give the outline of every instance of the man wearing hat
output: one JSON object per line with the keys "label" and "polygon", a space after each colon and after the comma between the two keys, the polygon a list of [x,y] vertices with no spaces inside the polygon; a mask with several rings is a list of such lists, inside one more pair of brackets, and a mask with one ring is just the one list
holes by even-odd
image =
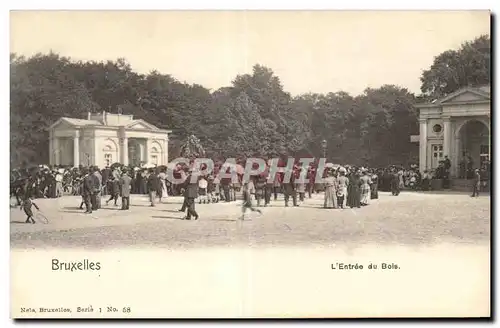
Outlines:
{"label": "man wearing hat", "polygon": [[391,192],[393,196],[398,196],[400,193],[400,183],[399,185],[400,180],[400,176],[395,168],[392,169],[391,178]]}
{"label": "man wearing hat", "polygon": [[120,195],[122,199],[122,205],[121,210],[129,210],[130,200],[130,196],[131,182],[132,178],[127,174],[127,171],[125,167],[122,172],[122,175],[120,179]]}
{"label": "man wearing hat", "polygon": [[100,201],[101,201],[100,197],[101,187],[101,176],[96,166],[91,166],[90,169],[90,177],[92,181],[94,190],[92,195],[91,196],[92,210],[98,210],[101,206]]}
{"label": "man wearing hat", "polygon": [[297,196],[295,183],[296,179],[296,174],[297,173],[292,170],[291,175],[289,181],[283,181],[283,185],[285,200],[285,207],[286,207],[290,206],[288,204],[290,196],[292,197],[293,205],[294,206],[299,206],[297,203]]}
{"label": "man wearing hat", "polygon": [[92,196],[94,192],[93,180],[91,175],[89,173],[88,169],[83,169],[82,171],[83,179],[81,183],[82,183],[82,197],[86,207],[86,212],[84,213],[88,214],[92,213]]}
{"label": "man wearing hat", "polygon": [[199,216],[195,209],[195,200],[198,196],[198,190],[199,188],[197,179],[194,181],[192,181],[192,173],[193,175],[192,169],[189,169],[189,174],[186,180],[187,184],[186,188],[184,192],[185,203],[187,208],[187,216],[182,219],[191,220],[191,217],[194,217],[195,220],[197,220]]}
{"label": "man wearing hat", "polygon": [[151,205],[149,206],[153,207],[155,206],[155,202],[157,193],[160,188],[160,182],[158,177],[155,173],[154,169],[150,168],[148,171],[147,184],[147,189]]}
{"label": "man wearing hat", "polygon": [[476,168],[474,171],[474,173],[473,178],[474,176],[473,183],[473,192],[471,196],[472,197],[479,197],[480,186],[481,182],[481,177],[479,171],[480,170]]}

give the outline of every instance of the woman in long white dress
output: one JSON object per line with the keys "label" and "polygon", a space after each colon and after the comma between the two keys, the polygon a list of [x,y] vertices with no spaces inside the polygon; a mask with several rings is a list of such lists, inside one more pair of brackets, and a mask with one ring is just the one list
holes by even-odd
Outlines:
{"label": "woman in long white dress", "polygon": [[371,198],[370,194],[371,190],[370,186],[372,183],[370,176],[368,175],[366,170],[362,170],[362,177],[360,178],[361,184],[360,193],[361,191],[361,205],[368,205]]}
{"label": "woman in long white dress", "polygon": [[161,188],[159,196],[160,200],[160,202],[162,202],[162,198],[168,198],[168,195],[166,183],[166,173],[164,172],[160,172],[158,176],[159,176],[160,182],[160,186]]}
{"label": "woman in long white dress", "polygon": [[337,208],[337,181],[335,176],[333,170],[329,170],[327,174],[327,176],[324,180],[325,187],[324,206],[324,208],[328,208],[329,209],[333,208]]}

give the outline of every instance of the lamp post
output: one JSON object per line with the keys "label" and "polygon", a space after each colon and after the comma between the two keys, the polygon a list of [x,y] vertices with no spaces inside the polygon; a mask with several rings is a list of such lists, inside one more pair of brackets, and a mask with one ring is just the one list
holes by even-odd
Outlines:
{"label": "lamp post", "polygon": [[327,144],[327,140],[325,139],[323,139],[321,145],[322,145],[323,153],[323,158],[327,159],[326,158],[326,154]]}

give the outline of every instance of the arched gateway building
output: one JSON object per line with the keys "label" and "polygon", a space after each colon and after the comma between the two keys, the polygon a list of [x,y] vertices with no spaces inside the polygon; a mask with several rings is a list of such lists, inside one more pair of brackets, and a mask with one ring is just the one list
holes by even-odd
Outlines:
{"label": "arched gateway building", "polygon": [[71,165],[75,166],[82,165],[95,165],[102,167],[117,162],[124,164],[140,165],[142,163],[149,163],[159,165],[164,165],[168,163],[168,142],[170,130],[163,130],[140,119],[133,119],[132,115],[115,114],[104,112],[100,113],[88,113],[88,119],[79,119],[62,117],[50,127],[50,165]]}
{"label": "arched gateway building", "polygon": [[446,155],[451,161],[451,177],[456,178],[460,176],[460,163],[465,161],[469,155],[475,168],[480,168],[484,161],[490,160],[491,148],[491,132],[490,113],[491,109],[490,92],[490,85],[474,88],[470,87],[461,89],[441,99],[437,99],[431,103],[416,105],[419,110],[420,134],[412,137],[412,142],[419,142],[419,167],[421,171],[426,169],[431,170],[436,168]]}

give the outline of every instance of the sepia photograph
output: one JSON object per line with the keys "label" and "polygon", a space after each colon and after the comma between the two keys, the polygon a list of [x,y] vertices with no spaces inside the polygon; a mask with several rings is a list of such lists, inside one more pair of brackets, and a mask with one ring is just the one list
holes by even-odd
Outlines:
{"label": "sepia photograph", "polygon": [[21,11],[10,11],[10,314],[12,319],[41,318],[235,318],[490,318],[492,121],[491,116],[491,12],[486,10],[448,11],[235,11]]}

